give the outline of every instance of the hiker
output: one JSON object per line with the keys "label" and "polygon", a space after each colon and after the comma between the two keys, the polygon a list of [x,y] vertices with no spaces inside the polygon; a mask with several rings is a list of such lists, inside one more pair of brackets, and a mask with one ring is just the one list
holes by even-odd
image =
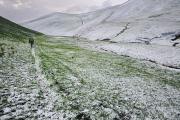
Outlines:
{"label": "hiker", "polygon": [[31,36],[31,38],[29,38],[29,42],[31,46],[32,49],[34,45],[34,40]]}

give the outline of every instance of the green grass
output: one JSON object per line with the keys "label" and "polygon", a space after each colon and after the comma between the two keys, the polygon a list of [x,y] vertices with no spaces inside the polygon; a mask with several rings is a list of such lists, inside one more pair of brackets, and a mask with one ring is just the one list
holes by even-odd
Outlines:
{"label": "green grass", "polygon": [[28,38],[29,37],[42,35],[41,33],[28,29],[19,25],[4,18],[0,16],[0,36],[1,40],[5,40],[7,38],[10,40],[14,41],[12,42],[18,41],[16,42],[20,41],[23,42],[27,42]]}
{"label": "green grass", "polygon": [[[42,35],[42,34],[29,29],[23,27],[6,19],[2,17],[0,17],[0,70],[2,70],[4,72],[9,70],[12,71],[17,67],[15,67],[16,63],[21,63],[23,60],[23,63],[32,64],[34,63],[34,60],[31,54],[31,50],[29,45],[28,44],[28,38],[33,36],[36,37]],[[33,66],[29,67],[30,71],[30,74],[35,74]],[[1,84],[0,86],[1,88]]]}
{"label": "green grass", "polygon": [[78,74],[74,76],[78,76],[79,72],[75,70],[77,69],[86,69],[93,66],[93,69],[106,74],[107,75],[115,77],[141,77],[147,80],[153,80],[153,79],[157,80],[161,83],[163,84],[167,84],[178,88],[180,87],[180,80],[179,82],[180,75],[179,73],[170,71],[168,70],[163,70],[157,67],[149,66],[148,66],[144,63],[136,59],[133,59],[129,57],[119,56],[106,53],[102,53],[93,51],[85,50],[87,49],[80,48],[74,45],[74,46],[62,42],[60,43],[56,43],[54,44],[46,42],[42,42],[41,41],[39,51],[40,49],[40,56],[42,59],[44,69],[48,70],[50,68],[54,68],[59,69],[59,67],[64,67],[60,69],[64,71],[63,74],[68,72],[66,71],[68,71],[74,74]]}
{"label": "green grass", "polygon": [[134,107],[134,103],[130,100],[131,101],[124,101],[121,97],[121,88],[115,87],[117,83],[116,79],[129,79],[140,78],[147,82],[151,82],[152,81],[157,82],[160,86],[164,86],[168,85],[178,89],[180,88],[180,80],[179,82],[180,75],[179,73],[171,71],[158,68],[133,58],[98,52],[85,49],[79,47],[74,44],[69,39],[71,38],[59,38],[58,42],[54,42],[53,38],[46,38],[40,37],[38,41],[38,47],[37,51],[39,56],[41,60],[41,64],[44,72],[51,84],[51,87],[56,89],[62,96],[62,105],[59,109],[76,113],[85,109],[90,109],[89,114],[96,112],[93,118],[103,118],[110,119],[104,110],[99,110],[98,104],[92,107],[92,103],[95,101],[100,101],[100,106],[103,106],[103,108],[109,108],[113,110],[113,106],[126,106],[126,109],[131,109]]}
{"label": "green grass", "polygon": [[[4,61],[5,62],[4,64],[8,62],[8,60],[6,62],[5,59],[18,59],[25,60],[25,61],[34,63],[34,60],[32,56],[31,55],[30,45],[28,46],[29,43],[28,42],[29,37],[35,37],[35,38],[42,35],[42,34],[37,32],[23,27],[6,19],[2,17],[0,17],[0,57],[1,61],[0,62]],[[29,58],[24,58],[27,54]],[[22,54],[20,55],[18,57],[18,54]],[[27,50],[22,50],[25,49]],[[26,61],[29,60],[31,61]]]}

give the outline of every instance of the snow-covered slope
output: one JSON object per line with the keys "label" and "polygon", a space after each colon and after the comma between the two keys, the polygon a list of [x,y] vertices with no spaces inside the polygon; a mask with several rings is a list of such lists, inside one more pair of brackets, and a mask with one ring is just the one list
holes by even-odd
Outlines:
{"label": "snow-covered slope", "polygon": [[[171,66],[171,64],[173,68],[180,68],[180,60],[178,60],[180,57],[179,53],[180,49],[180,0],[130,0],[123,4],[92,12],[81,14],[69,14],[55,13],[23,24],[24,26],[32,29],[50,35],[76,36],[87,38],[90,40],[99,40],[110,41],[114,43],[121,43],[115,45],[119,46],[118,49],[114,49],[114,45],[110,44],[109,43],[108,47],[100,46],[100,48],[107,49],[115,52],[122,51],[121,45],[122,43],[126,43],[133,47],[130,51],[135,53],[131,54],[127,54],[130,47],[123,47],[124,54],[126,54],[129,56],[138,58],[145,59],[159,63],[167,66]],[[176,49],[172,48],[173,56],[174,56],[170,64],[169,60],[172,57],[171,52],[167,52],[169,49],[169,47],[176,47]],[[148,52],[150,47],[152,46],[154,52]],[[134,47],[134,44],[139,44],[138,46]],[[161,59],[157,59],[159,55]],[[146,45],[150,45],[147,48]],[[139,50],[133,50],[137,48]],[[117,53],[122,54],[122,52]],[[168,58],[168,62],[166,61]]]}
{"label": "snow-covered slope", "polygon": [[77,35],[88,38],[92,40],[103,39],[111,39],[115,41],[133,42],[137,42],[148,41],[155,37],[162,38],[161,44],[169,44],[163,42],[163,38],[176,33],[180,31],[180,0],[130,0],[122,5],[116,6],[97,11],[83,14],[72,14],[54,13],[38,19],[28,22],[24,23],[23,25],[30,28],[44,33],[50,35],[67,35],[71,36],[73,35]]}
{"label": "snow-covered slope", "polygon": [[70,33],[82,25],[83,23],[81,19],[78,15],[70,14],[58,13],[54,13],[46,16],[44,16],[43,17],[24,23],[23,22],[23,26],[25,26],[34,30],[40,31],[45,34],[50,35],[70,35],[71,37],[72,33]]}
{"label": "snow-covered slope", "polygon": [[[78,28],[77,34],[78,34],[84,37],[95,40],[98,39],[103,40],[101,39],[106,39],[108,38],[118,42],[118,41],[129,42],[137,42],[150,41],[154,42],[154,38],[162,38],[157,42],[160,44],[170,44],[166,42],[165,43],[163,38],[172,37],[171,35],[175,34],[180,31],[180,1],[178,0],[131,0],[126,3],[120,6],[117,6],[103,10],[95,12],[96,13],[89,13],[90,17],[93,14],[97,14],[101,13],[101,15],[99,15],[89,22],[92,24],[87,23],[82,27]],[[105,16],[107,17],[102,17]]]}

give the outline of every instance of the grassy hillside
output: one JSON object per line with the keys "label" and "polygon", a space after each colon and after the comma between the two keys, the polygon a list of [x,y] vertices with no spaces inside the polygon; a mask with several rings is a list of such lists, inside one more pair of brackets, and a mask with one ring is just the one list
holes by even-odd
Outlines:
{"label": "grassy hillside", "polygon": [[[39,110],[38,108],[38,104],[33,104],[36,103],[42,103],[42,102],[48,105],[48,100],[42,99],[43,98],[41,97],[46,96],[40,92],[42,91],[37,83],[35,78],[36,74],[34,67],[34,61],[33,57],[31,53],[31,48],[29,44],[28,43],[28,37],[34,35],[32,36],[37,36],[41,34],[36,32],[35,32],[20,26],[12,22],[1,17],[0,18],[0,120],[11,119],[37,119],[38,113],[35,111]],[[44,110],[46,106],[40,108],[40,110],[44,111],[46,110]],[[38,91],[34,93],[33,91]],[[30,97],[33,96],[33,99]],[[41,119],[43,119],[42,116]],[[8,108],[8,113],[7,111]]]}
{"label": "grassy hillside", "polygon": [[[50,83],[51,88],[55,89],[61,96],[59,105],[57,107],[58,110],[63,110],[66,114],[67,119],[75,118],[81,120],[81,119],[94,120],[133,120],[140,119],[138,120],[151,119],[167,119],[171,118],[174,119],[177,117],[176,112],[171,112],[169,109],[176,111],[176,106],[180,106],[176,99],[180,98],[178,93],[180,86],[179,80],[180,74],[173,71],[159,69],[159,67],[139,60],[128,57],[96,51],[79,47],[81,42],[69,37],[59,37],[55,38],[48,38],[37,41],[37,47],[36,52],[40,58],[43,71]],[[169,98],[166,96],[172,96]]]}
{"label": "grassy hillside", "polygon": [[25,45],[27,42],[29,37],[35,36],[42,35],[41,33],[28,29],[19,25],[4,18],[0,16],[0,57],[6,56],[7,57],[11,57],[9,56],[4,55],[7,54],[14,53],[19,45],[20,47],[22,43],[26,43],[22,45]]}
{"label": "grassy hillside", "polygon": [[22,41],[23,39],[23,42],[25,38],[26,39],[28,37],[37,35],[41,35],[41,33],[28,29],[19,25],[4,18],[0,16],[0,38],[12,38],[17,39]]}

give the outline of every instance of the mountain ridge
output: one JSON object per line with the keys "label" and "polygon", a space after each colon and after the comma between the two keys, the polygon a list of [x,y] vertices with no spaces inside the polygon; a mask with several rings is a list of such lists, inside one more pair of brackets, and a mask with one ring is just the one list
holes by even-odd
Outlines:
{"label": "mountain ridge", "polygon": [[[56,12],[34,20],[29,22],[24,23],[23,26],[39,31],[45,34],[59,36],[75,36],[84,37],[93,40],[114,39],[115,42],[122,41],[130,41],[129,38],[134,39],[140,38],[137,35],[132,38],[131,37],[127,38],[121,38],[115,39],[120,32],[125,28],[128,23],[130,28],[135,22],[135,26],[140,29],[144,29],[144,32],[143,34],[147,34],[145,31],[148,31],[152,29],[146,27],[156,24],[156,26],[162,21],[168,22],[170,25],[172,21],[174,21],[173,25],[168,27],[167,31],[157,28],[159,34],[167,32],[175,32],[180,30],[177,26],[179,23],[180,17],[177,16],[180,15],[180,2],[177,0],[167,0],[169,1],[155,0],[152,1],[148,0],[130,0],[125,3],[121,5],[118,5],[91,12],[79,14],[69,14]],[[143,26],[139,26],[139,22],[145,25]],[[141,34],[140,30],[136,34]],[[165,25],[160,25],[158,26],[162,27]],[[131,33],[131,31],[127,33]],[[152,36],[152,38],[156,36]]]}

